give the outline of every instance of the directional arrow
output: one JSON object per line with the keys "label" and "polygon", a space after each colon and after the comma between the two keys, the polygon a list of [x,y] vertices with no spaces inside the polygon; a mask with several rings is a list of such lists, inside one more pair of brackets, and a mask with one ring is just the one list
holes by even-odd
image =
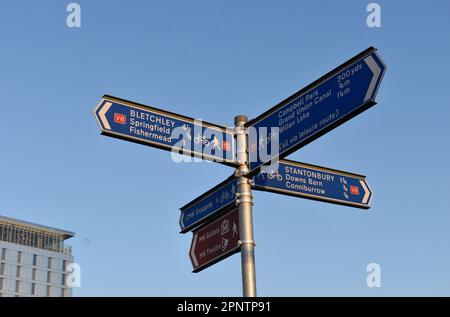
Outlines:
{"label": "directional arrow", "polygon": [[366,95],[364,99],[364,102],[372,98],[374,98],[373,95],[374,91],[377,86],[376,85],[379,78],[380,78],[381,68],[377,63],[372,56],[368,56],[368,57],[364,59],[364,60],[372,72],[373,76],[368,89]]}
{"label": "directional arrow", "polygon": [[278,158],[283,158],[376,104],[375,97],[380,84],[386,70],[386,66],[374,48],[371,47],[301,90],[246,124],[249,129],[249,149],[251,174],[257,173],[261,166]]}
{"label": "directional arrow", "polygon": [[363,204],[369,204],[369,199],[373,198],[372,197],[372,193],[369,188],[368,185],[365,180],[360,180],[360,183],[363,189],[364,194],[363,198],[361,202]]}
{"label": "directional arrow", "polygon": [[105,102],[98,112],[99,118],[100,118],[101,126],[102,124],[104,128],[108,130],[112,130],[111,129],[110,125],[106,117],[106,114],[110,108],[112,104],[111,102]]}
{"label": "directional arrow", "polygon": [[270,170],[266,173],[260,173],[253,177],[252,182],[252,187],[257,190],[268,191],[293,196],[322,201],[365,209],[370,208],[370,204],[372,197],[372,193],[366,181],[364,176],[360,175],[317,166],[288,160],[280,160],[277,171]]}
{"label": "directional arrow", "polygon": [[239,214],[237,208],[206,225],[197,229],[193,233],[193,238],[189,254],[193,267],[193,272],[198,272],[237,252],[240,250],[239,241]]}
{"label": "directional arrow", "polygon": [[193,239],[190,250],[190,257],[194,268],[199,266],[197,258],[195,254],[195,250],[197,242],[198,237],[199,236],[194,234],[193,237]]}

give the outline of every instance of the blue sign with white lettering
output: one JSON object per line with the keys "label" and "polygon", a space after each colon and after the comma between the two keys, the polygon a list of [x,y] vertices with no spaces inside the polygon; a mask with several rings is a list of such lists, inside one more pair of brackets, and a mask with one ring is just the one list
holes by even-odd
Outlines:
{"label": "blue sign with white lettering", "polygon": [[[282,158],[367,109],[375,104],[375,97],[386,68],[384,63],[374,48],[370,48],[342,65],[312,84],[298,92],[257,118],[248,122],[249,132],[250,169],[253,173],[262,165],[273,159]],[[272,146],[273,141],[277,143]],[[270,128],[275,128],[274,132]]]}
{"label": "blue sign with white lettering", "polygon": [[176,152],[226,164],[233,165],[235,161],[233,129],[229,129],[191,118],[175,114],[155,108],[108,96],[104,96],[94,112],[96,118],[103,134]]}
{"label": "blue sign with white lettering", "polygon": [[224,211],[229,207],[235,205],[237,189],[237,178],[232,177],[211,189],[180,209],[181,213],[179,222],[182,234],[200,225],[213,216],[217,215]]}
{"label": "blue sign with white lettering", "polygon": [[257,190],[269,191],[289,195],[339,204],[367,209],[370,208],[372,193],[366,181],[364,176],[311,165],[285,160],[280,160],[277,171],[270,170],[265,173],[263,171],[252,178],[252,187]]}

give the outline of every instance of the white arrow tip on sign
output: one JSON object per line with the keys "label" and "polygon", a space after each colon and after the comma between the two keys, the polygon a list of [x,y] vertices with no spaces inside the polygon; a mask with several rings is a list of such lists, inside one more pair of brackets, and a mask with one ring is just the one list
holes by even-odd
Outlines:
{"label": "white arrow tip on sign", "polygon": [[369,200],[371,197],[371,192],[367,185],[365,181],[361,180],[360,179],[361,186],[362,186],[364,191],[364,195],[362,201],[363,204],[369,204]]}
{"label": "white arrow tip on sign", "polygon": [[195,248],[197,241],[197,234],[194,234],[191,248],[190,253],[190,257],[192,261],[194,268],[198,266],[198,261],[195,255]]}
{"label": "white arrow tip on sign", "polygon": [[99,113],[100,121],[101,121],[103,126],[107,129],[110,130],[111,128],[107,119],[106,116],[107,111],[109,110],[112,104],[111,102],[106,102],[100,110]]}
{"label": "white arrow tip on sign", "polygon": [[374,90],[375,90],[377,81],[379,77],[381,72],[381,68],[379,67],[377,63],[372,56],[367,56],[364,60],[373,74],[370,84],[364,99],[364,102],[371,98]]}
{"label": "white arrow tip on sign", "polygon": [[179,222],[181,229],[184,229],[185,225],[184,224],[184,219],[183,215],[185,214],[181,213],[180,212],[180,217]]}

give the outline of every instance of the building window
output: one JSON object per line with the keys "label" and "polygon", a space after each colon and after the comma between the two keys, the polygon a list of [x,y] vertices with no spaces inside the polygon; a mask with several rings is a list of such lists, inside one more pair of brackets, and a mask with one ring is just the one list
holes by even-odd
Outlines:
{"label": "building window", "polygon": [[0,279],[0,290],[3,290],[3,280],[5,279],[1,278]]}
{"label": "building window", "polygon": [[17,266],[16,277],[19,278],[20,278],[21,274],[21,266]]}
{"label": "building window", "polygon": [[15,243],[17,236],[16,228],[14,226],[11,228],[11,232],[10,237],[11,237],[10,242]]}
{"label": "building window", "polygon": [[36,270],[34,267],[32,270],[32,280],[36,280]]}
{"label": "building window", "polygon": [[5,260],[6,256],[6,249],[4,248],[2,248],[1,257],[2,260]]}
{"label": "building window", "polygon": [[16,280],[15,287],[15,292],[18,293],[19,293],[19,284],[20,286],[19,280]]}
{"label": "building window", "polygon": [[61,285],[64,286],[65,286],[66,276],[67,275],[63,274],[61,276]]}
{"label": "building window", "polygon": [[32,231],[28,231],[28,240],[27,245],[29,246],[33,246],[33,233]]}
{"label": "building window", "polygon": [[39,248],[43,249],[43,237],[42,233],[38,233],[37,236],[36,247]]}
{"label": "building window", "polygon": [[3,275],[5,274],[5,263],[1,263],[0,266],[0,274]]}
{"label": "building window", "polygon": [[22,263],[22,252],[20,251],[18,251],[17,263]]}
{"label": "building window", "polygon": [[33,256],[33,266],[36,266],[37,264],[37,256],[35,253]]}
{"label": "building window", "polygon": [[43,244],[43,249],[49,250],[47,249],[49,249],[48,245],[49,245],[48,239],[50,238],[46,235],[44,235]]}
{"label": "building window", "polygon": [[37,248],[37,236],[36,232],[32,232],[31,234],[32,238],[31,236],[32,241],[31,246]]}
{"label": "building window", "polygon": [[49,270],[47,273],[47,283],[50,283],[51,281],[51,273]]}
{"label": "building window", "polygon": [[52,259],[50,256],[48,259],[48,268],[51,269],[52,267],[51,262],[52,264]]}
{"label": "building window", "polygon": [[50,297],[51,293],[50,288],[50,286],[47,286],[46,296],[49,297]]}
{"label": "building window", "polygon": [[31,290],[31,295],[35,295],[35,288],[36,284],[34,283],[32,283]]}
{"label": "building window", "polygon": [[11,240],[12,230],[11,226],[7,226],[9,225],[5,226],[4,225],[3,238],[2,240],[5,241],[10,242]]}

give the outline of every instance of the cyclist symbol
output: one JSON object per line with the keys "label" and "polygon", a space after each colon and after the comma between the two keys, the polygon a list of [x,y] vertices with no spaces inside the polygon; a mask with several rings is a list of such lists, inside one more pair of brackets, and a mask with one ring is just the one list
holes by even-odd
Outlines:
{"label": "cyclist symbol", "polygon": [[227,191],[223,191],[221,196],[220,197],[220,203],[224,203],[223,202],[228,200],[229,198],[230,200],[230,193]]}
{"label": "cyclist symbol", "polygon": [[206,146],[209,146],[210,145],[210,141],[206,138],[205,137],[200,135],[201,134],[197,134],[196,138],[195,136],[194,138],[194,142],[197,144],[201,143],[202,144]]}
{"label": "cyclist symbol", "polygon": [[283,179],[282,175],[280,175],[278,171],[273,171],[269,173],[267,173],[268,179],[275,179],[275,177],[278,181],[282,181]]}

